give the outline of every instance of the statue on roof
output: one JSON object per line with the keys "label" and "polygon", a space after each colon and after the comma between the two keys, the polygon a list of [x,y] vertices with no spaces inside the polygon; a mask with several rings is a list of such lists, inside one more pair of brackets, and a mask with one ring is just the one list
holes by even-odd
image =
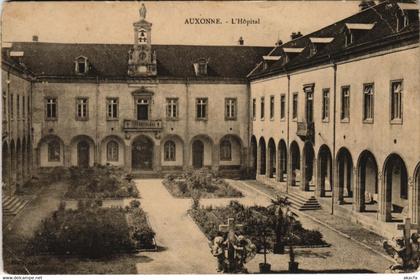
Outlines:
{"label": "statue on roof", "polygon": [[146,8],[143,2],[139,11],[140,17],[141,19],[145,19],[146,17],[146,11],[147,13]]}

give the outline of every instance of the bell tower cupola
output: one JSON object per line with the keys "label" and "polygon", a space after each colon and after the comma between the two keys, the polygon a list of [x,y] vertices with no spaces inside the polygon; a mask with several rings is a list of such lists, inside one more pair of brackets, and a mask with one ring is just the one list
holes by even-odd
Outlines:
{"label": "bell tower cupola", "polygon": [[147,11],[145,6],[143,3],[139,11],[140,20],[134,23],[133,22],[134,32],[134,43],[133,47],[129,50],[128,65],[128,76],[154,76],[157,74],[156,59],[156,53],[152,51],[151,40],[151,30],[152,24],[146,21],[146,15]]}

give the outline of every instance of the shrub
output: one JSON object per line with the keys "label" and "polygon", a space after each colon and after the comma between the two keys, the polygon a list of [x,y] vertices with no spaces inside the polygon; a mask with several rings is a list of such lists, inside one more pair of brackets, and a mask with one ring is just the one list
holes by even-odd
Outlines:
{"label": "shrub", "polygon": [[130,207],[133,208],[139,208],[141,203],[140,202],[139,200],[134,200],[130,201]]}
{"label": "shrub", "polygon": [[153,239],[155,235],[155,233],[150,227],[147,221],[146,213],[140,208],[130,208],[128,215],[128,222],[130,226],[131,238],[135,247],[139,249],[148,249],[154,247]]}
{"label": "shrub", "polygon": [[44,253],[64,255],[77,255],[91,258],[108,257],[113,254],[132,250],[133,246],[130,240],[129,235],[128,226],[122,209],[112,208],[87,207],[74,210],[67,210],[57,213],[52,217],[43,220],[41,227],[35,234],[29,245],[31,253],[36,254]]}

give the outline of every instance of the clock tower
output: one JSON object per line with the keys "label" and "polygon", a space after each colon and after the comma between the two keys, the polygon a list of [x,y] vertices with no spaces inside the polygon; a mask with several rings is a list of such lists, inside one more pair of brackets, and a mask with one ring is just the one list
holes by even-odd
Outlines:
{"label": "clock tower", "polygon": [[156,59],[156,55],[153,51],[151,45],[151,30],[152,24],[145,20],[146,16],[146,8],[143,3],[139,11],[140,20],[134,23],[133,22],[134,32],[134,43],[133,48],[129,50],[128,67],[128,75],[133,76],[154,76],[157,74]]}

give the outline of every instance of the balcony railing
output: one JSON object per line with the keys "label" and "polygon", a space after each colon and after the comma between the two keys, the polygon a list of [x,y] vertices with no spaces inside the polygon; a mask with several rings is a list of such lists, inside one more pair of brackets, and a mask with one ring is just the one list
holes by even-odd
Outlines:
{"label": "balcony railing", "polygon": [[126,131],[158,131],[162,130],[162,121],[160,120],[124,120],[123,126],[123,130]]}
{"label": "balcony railing", "polygon": [[298,136],[304,140],[308,140],[313,138],[315,134],[314,129],[314,124],[312,121],[311,123],[305,122],[298,122],[297,125],[297,133],[296,131],[297,136]]}

